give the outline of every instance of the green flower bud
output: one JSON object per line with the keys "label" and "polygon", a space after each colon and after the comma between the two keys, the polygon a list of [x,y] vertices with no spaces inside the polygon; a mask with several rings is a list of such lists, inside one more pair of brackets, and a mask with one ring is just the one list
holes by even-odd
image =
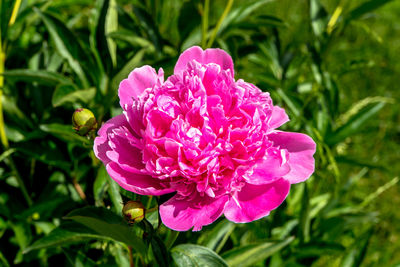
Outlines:
{"label": "green flower bud", "polygon": [[78,134],[83,136],[97,129],[97,123],[96,119],[94,115],[90,110],[82,108],[77,108],[73,114],[72,118],[72,122],[74,129]]}
{"label": "green flower bud", "polygon": [[142,203],[138,201],[128,201],[124,206],[122,212],[126,220],[130,223],[135,223],[139,222],[143,220],[145,216],[145,209]]}

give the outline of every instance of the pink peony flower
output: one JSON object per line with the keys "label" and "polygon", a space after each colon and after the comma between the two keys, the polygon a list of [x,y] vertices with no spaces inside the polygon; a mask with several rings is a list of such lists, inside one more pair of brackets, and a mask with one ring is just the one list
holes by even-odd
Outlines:
{"label": "pink peony flower", "polygon": [[266,216],[283,202],[287,195],[291,184],[301,182],[309,178],[314,170],[314,153],[317,146],[309,136],[299,133],[286,132],[275,130],[290,119],[282,108],[273,105],[269,93],[263,92],[255,86],[240,79],[235,82],[232,58],[221,49],[208,49],[204,51],[198,47],[192,47],[181,54],[175,67],[174,74],[165,81],[162,68],[157,73],[151,66],[144,66],[133,70],[128,77],[120,83],[119,92],[120,103],[124,113],[107,121],[100,129],[94,145],[95,154],[104,163],[109,174],[123,189],[144,195],[159,195],[176,192],[174,196],[160,206],[161,219],[166,226],[177,231],[185,231],[192,228],[196,231],[213,222],[223,214],[229,220],[239,223],[250,222]]}

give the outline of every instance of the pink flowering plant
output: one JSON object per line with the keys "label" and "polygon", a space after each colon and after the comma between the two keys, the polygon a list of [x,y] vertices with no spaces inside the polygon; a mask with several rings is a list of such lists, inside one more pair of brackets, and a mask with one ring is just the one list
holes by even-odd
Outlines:
{"label": "pink flowering plant", "polygon": [[399,150],[398,105],[390,105],[398,95],[395,76],[400,55],[397,51],[400,35],[392,34],[400,22],[392,21],[400,7],[400,1],[361,0],[357,1],[185,0],[139,0],[133,1],[111,0],[79,1],[0,1],[0,266],[158,266],[162,267],[221,266],[397,266],[400,262],[400,242],[391,242],[400,236],[395,218],[400,218],[393,207],[400,205],[397,156]]}
{"label": "pink flowering plant", "polygon": [[288,116],[283,108],[274,105],[269,93],[262,91],[254,85],[241,79],[235,80],[234,66],[231,57],[221,49],[203,49],[195,46],[188,49],[181,54],[175,66],[173,75],[165,79],[163,69],[156,70],[148,65],[133,70],[126,79],[120,83],[118,93],[123,113],[111,119],[103,124],[94,143],[95,154],[104,164],[109,175],[123,188],[138,194],[159,196],[164,194],[175,193],[172,197],[158,208],[162,222],[168,227],[176,231],[201,230],[203,226],[210,224],[223,215],[229,220],[236,223],[246,223],[265,217],[282,203],[288,195],[291,184],[302,182],[309,178],[314,171],[315,142],[305,134],[277,130],[280,126],[289,121]]}

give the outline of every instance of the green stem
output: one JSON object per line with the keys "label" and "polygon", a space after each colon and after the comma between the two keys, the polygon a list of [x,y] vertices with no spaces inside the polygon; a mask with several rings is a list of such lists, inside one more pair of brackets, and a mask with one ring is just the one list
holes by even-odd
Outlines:
{"label": "green stem", "polygon": [[179,235],[180,232],[171,230],[169,235],[165,243],[166,248],[169,249],[170,249],[176,240]]}
{"label": "green stem", "polygon": [[202,20],[202,40],[201,47],[205,49],[206,47],[208,27],[209,8],[209,0],[205,0],[203,13]]}
{"label": "green stem", "polygon": [[229,12],[233,4],[234,0],[229,0],[227,4],[223,13],[218,21],[216,26],[214,29],[210,39],[209,40],[207,44],[207,48],[210,48],[214,42],[214,41],[219,30],[222,24],[222,23]]}
{"label": "green stem", "polygon": [[29,206],[31,206],[33,203],[32,199],[30,197],[23,181],[21,177],[11,156],[8,157],[9,164],[17,180],[18,185],[21,190],[24,197]]}

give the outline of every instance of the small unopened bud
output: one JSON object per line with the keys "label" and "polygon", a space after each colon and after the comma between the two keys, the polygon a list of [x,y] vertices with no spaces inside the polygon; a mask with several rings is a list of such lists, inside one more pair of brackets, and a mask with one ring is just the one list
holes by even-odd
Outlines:
{"label": "small unopened bud", "polygon": [[138,201],[128,201],[124,206],[122,212],[126,220],[130,223],[135,223],[139,222],[143,220],[145,216],[145,209],[142,203]]}
{"label": "small unopened bud", "polygon": [[72,118],[72,122],[74,129],[78,134],[83,136],[86,135],[92,131],[96,130],[97,126],[97,122],[95,117],[93,113],[90,110],[82,108],[77,108],[73,114]]}

